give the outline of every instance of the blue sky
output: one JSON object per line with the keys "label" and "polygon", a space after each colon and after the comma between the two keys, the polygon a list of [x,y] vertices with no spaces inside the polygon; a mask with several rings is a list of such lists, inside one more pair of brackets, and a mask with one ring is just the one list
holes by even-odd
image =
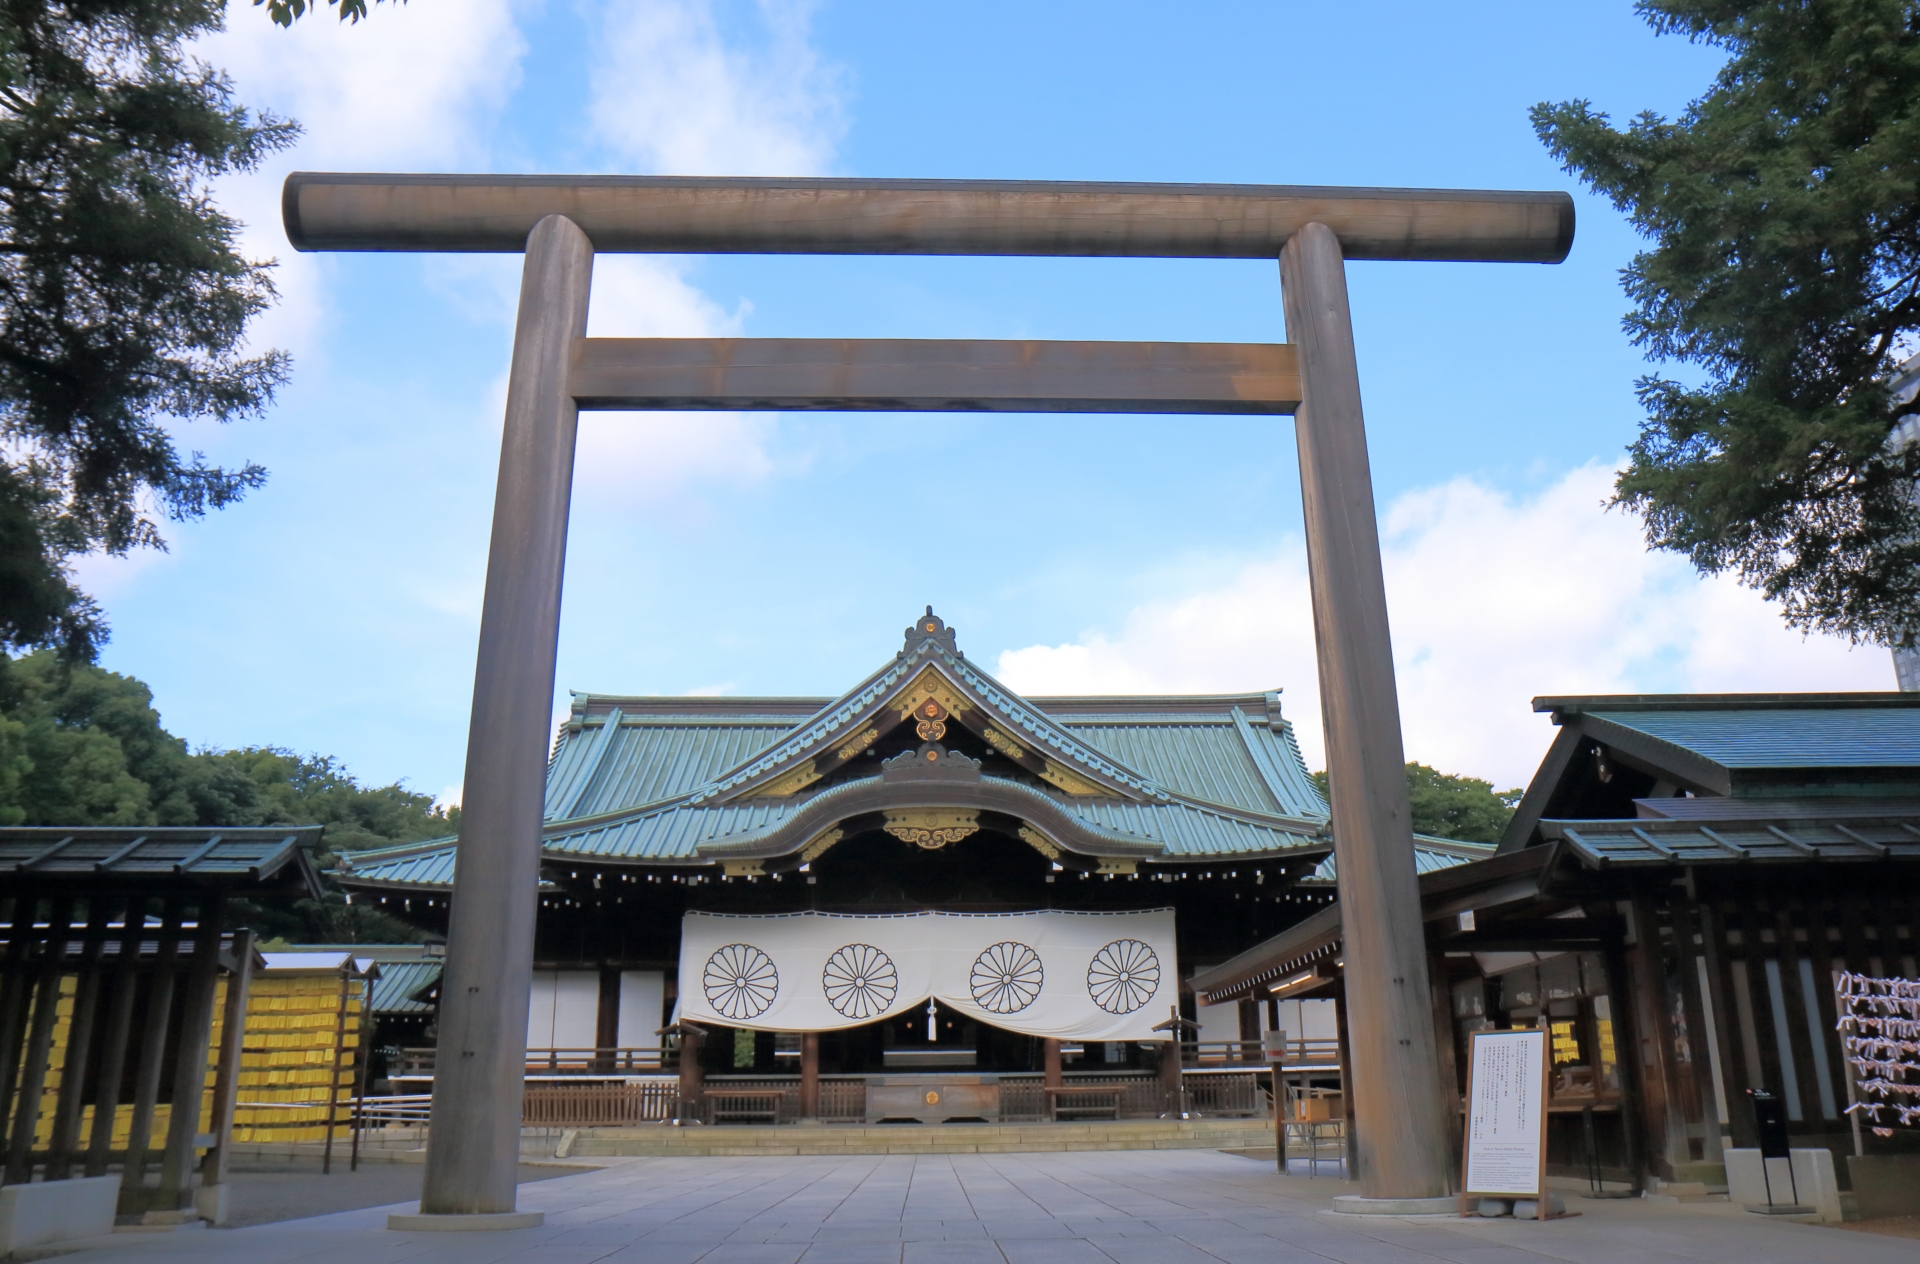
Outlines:
{"label": "blue sky", "polygon": [[[361,778],[458,795],[518,257],[294,256],[279,228],[277,190],[287,170],[469,170],[1221,181],[1574,190],[1579,234],[1563,266],[1356,263],[1350,275],[1410,757],[1511,785],[1525,780],[1550,735],[1527,705],[1533,694],[1678,689],[1892,688],[1887,655],[1790,633],[1757,597],[1642,549],[1634,522],[1600,504],[1639,414],[1630,387],[1645,365],[1621,333],[1617,273],[1636,246],[1621,219],[1557,170],[1526,122],[1533,101],[1583,96],[1616,115],[1682,109],[1718,65],[1713,51],[1653,36],[1625,4],[980,4],[952,7],[836,2],[410,0],[350,29],[312,18],[285,32],[241,0],[203,54],[233,72],[243,101],[301,119],[307,137],[260,174],[220,186],[256,257],[278,257],[284,299],[257,336],[295,355],[295,380],[262,420],[181,428],[181,446],[268,465],[273,479],[244,504],[171,532],[172,551],[82,566],[115,626],[104,664],[150,682],[167,726],[197,745],[273,744],[339,756]],[[909,618],[930,602],[956,626],[967,653],[1027,692],[1283,690],[1312,763],[1321,748],[1291,425],[1283,419],[592,415],[582,425],[558,692],[836,694],[891,655]],[[886,336],[1281,340],[1277,266],[1266,262],[625,257],[600,260],[590,331],[604,335]]]}

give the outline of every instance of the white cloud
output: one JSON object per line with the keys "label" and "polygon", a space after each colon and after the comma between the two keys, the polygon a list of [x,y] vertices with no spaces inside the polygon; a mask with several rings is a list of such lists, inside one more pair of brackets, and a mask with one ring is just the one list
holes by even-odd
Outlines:
{"label": "white cloud", "polygon": [[843,129],[842,72],[822,58],[808,38],[812,6],[804,0],[758,0],[753,31],[724,30],[717,0],[636,0],[610,5],[592,73],[591,119],[596,136],[618,157],[660,174],[813,175],[827,169]]}
{"label": "white cloud", "polygon": [[491,127],[520,83],[519,64],[527,48],[506,0],[414,0],[404,5],[380,5],[361,24],[341,24],[325,6],[288,30],[275,25],[249,0],[229,0],[226,30],[201,42],[196,53],[233,76],[238,101],[300,122],[304,131],[296,147],[273,157],[262,171],[219,181],[216,195],[223,208],[246,223],[241,246],[248,257],[279,259],[276,281],[282,300],[253,329],[255,342],[311,356],[327,311],[320,257],[295,253],[284,239],[279,200],[283,177],[292,170],[405,171],[486,167]]}
{"label": "white cloud", "polygon": [[366,22],[345,25],[324,8],[290,28],[275,27],[249,0],[230,0],[226,30],[205,42],[205,56],[234,76],[243,101],[298,118],[304,127],[299,156],[323,169],[372,170],[445,169],[486,159],[488,127],[520,83],[519,63],[527,48],[506,0],[418,0],[376,8]]}
{"label": "white cloud", "polygon": [[[1635,519],[1600,509],[1614,476],[1605,467],[1590,465],[1571,472],[1533,498],[1509,497],[1467,478],[1411,493],[1394,502],[1383,519],[1383,550],[1407,756],[1449,771],[1487,777],[1503,786],[1525,784],[1550,739],[1550,726],[1528,706],[1532,696],[1557,694],[1888,689],[1894,686],[1887,651],[1792,632],[1760,597],[1725,578],[1699,579],[1683,558],[1646,551]],[[1091,631],[1072,644],[1019,648],[1001,654],[998,673],[1011,687],[1033,693],[1255,690],[1280,685],[1310,765],[1323,761],[1309,593],[1303,548],[1296,540],[1277,557],[1248,564],[1231,582],[1212,589],[1139,606],[1115,635]]]}
{"label": "white cloud", "polygon": [[[775,426],[773,417],[726,412],[644,413],[588,413],[582,415],[576,472],[576,485],[590,497],[627,495],[636,491],[655,493],[696,482],[755,482],[769,475],[775,466],[767,448]],[[596,259],[588,333],[597,337],[736,337],[749,309],[744,303],[730,314],[686,280],[689,264],[680,258],[607,254]]]}

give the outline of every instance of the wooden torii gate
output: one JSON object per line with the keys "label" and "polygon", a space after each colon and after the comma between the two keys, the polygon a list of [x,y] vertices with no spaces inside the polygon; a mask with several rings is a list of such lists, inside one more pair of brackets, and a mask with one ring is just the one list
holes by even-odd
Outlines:
{"label": "wooden torii gate", "polygon": [[[465,798],[440,1013],[440,1042],[421,1215],[394,1218],[395,1227],[523,1227],[541,1214],[514,1211],[524,1046],[563,565],[579,410],[819,410],[1287,414],[1295,416],[1345,942],[1351,1101],[1363,1198],[1348,1210],[1450,1210],[1447,1095],[1439,1081],[1387,613],[1344,266],[1345,259],[1559,263],[1571,248],[1575,207],[1566,193],[1252,186],[912,180],[332,174],[296,173],[285,182],[282,215],[297,250],[525,252],[465,770]],[[1288,344],[586,338],[594,252],[877,254],[1278,258]]]}

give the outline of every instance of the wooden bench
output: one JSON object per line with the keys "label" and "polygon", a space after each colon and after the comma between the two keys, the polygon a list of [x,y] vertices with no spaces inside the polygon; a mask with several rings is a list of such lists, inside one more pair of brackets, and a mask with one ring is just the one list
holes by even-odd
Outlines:
{"label": "wooden bench", "polygon": [[1103,1116],[1119,1121],[1121,1101],[1126,1089],[1118,1086],[1070,1085],[1044,1087],[1048,1102],[1048,1116],[1051,1121],[1057,1122],[1069,1115],[1078,1118],[1098,1117]]}
{"label": "wooden bench", "polygon": [[781,1088],[731,1088],[717,1089],[710,1086],[705,1091],[708,1119],[713,1124],[732,1121],[747,1122],[767,1122],[777,1125],[783,1123],[784,1105],[788,1090]]}

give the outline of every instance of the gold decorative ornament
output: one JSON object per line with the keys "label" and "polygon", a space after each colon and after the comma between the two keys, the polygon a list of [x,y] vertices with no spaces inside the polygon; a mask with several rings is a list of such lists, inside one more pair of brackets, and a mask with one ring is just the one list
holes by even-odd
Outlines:
{"label": "gold decorative ornament", "polygon": [[885,812],[884,831],[903,841],[926,850],[936,850],[966,838],[978,831],[977,812],[939,809],[900,809]]}
{"label": "gold decorative ornament", "polygon": [[757,859],[728,859],[722,861],[723,875],[729,877],[741,877],[758,876],[764,873],[764,861]]}
{"label": "gold decorative ornament", "polygon": [[1098,861],[1097,874],[1131,875],[1137,872],[1138,860],[1131,858],[1100,857]]}
{"label": "gold decorative ornament", "polygon": [[1010,737],[994,727],[986,726],[983,730],[983,738],[991,747],[1010,759],[1018,761],[1026,757],[1027,751]]}
{"label": "gold decorative ornament", "polygon": [[846,836],[840,827],[832,827],[817,836],[804,847],[799,854],[801,863],[810,863]]}
{"label": "gold decorative ornament", "polygon": [[879,732],[874,728],[869,728],[848,741],[837,750],[837,758],[844,762],[854,757],[878,740]]}
{"label": "gold decorative ornament", "polygon": [[948,679],[932,666],[928,666],[905,688],[896,696],[896,704],[900,706],[899,716],[902,722],[921,719],[926,704],[931,701],[940,708],[936,718],[943,721],[966,712],[972,705]]}
{"label": "gold decorative ornament", "polygon": [[1049,860],[1058,860],[1063,850],[1044,835],[1031,827],[1023,824],[1017,829],[1018,837]]}
{"label": "gold decorative ornament", "polygon": [[793,795],[813,782],[820,779],[821,775],[809,761],[759,789],[752,797],[785,797]]}
{"label": "gold decorative ornament", "polygon": [[1041,775],[1042,779],[1070,795],[1082,797],[1098,797],[1107,793],[1104,788],[1075,774],[1049,759]]}

